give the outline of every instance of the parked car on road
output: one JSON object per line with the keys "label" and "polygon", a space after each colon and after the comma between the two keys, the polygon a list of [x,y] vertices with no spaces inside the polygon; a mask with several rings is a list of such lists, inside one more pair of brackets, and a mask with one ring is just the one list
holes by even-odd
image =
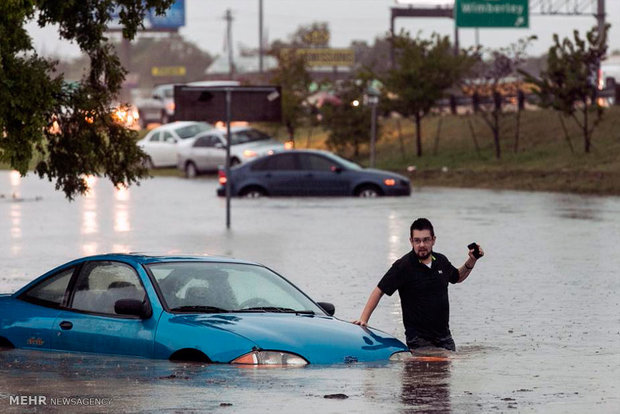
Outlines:
{"label": "parked car on road", "polygon": [[149,358],[257,365],[285,365],[327,364],[396,359],[408,354],[406,345],[390,335],[372,328],[364,328],[333,317],[334,305],[315,302],[286,279],[264,266],[239,260],[201,257],[159,257],[140,255],[109,254],[78,259],[53,269],[13,294],[0,295],[0,347],[127,355]]}
{"label": "parked car on road", "polygon": [[257,197],[264,196],[341,196],[352,195],[362,197],[393,196],[405,196],[410,194],[410,182],[408,178],[392,172],[373,169],[367,169],[327,151],[313,150],[292,150],[286,152],[270,155],[231,169],[229,178],[225,176],[225,171],[219,169],[220,187],[216,190],[219,196],[225,196],[225,182],[230,180],[231,196]]}
{"label": "parked car on road", "polygon": [[[212,129],[200,135],[182,142],[177,146],[178,157],[177,168],[185,173],[186,177],[192,178],[201,173],[211,171],[217,171],[219,166],[225,165],[226,159],[226,129]],[[284,150],[284,145],[263,132],[254,128],[243,126],[231,127],[231,166],[237,165],[264,155],[272,154],[276,152]]]}
{"label": "parked car on road", "polygon": [[205,122],[183,121],[168,124],[155,128],[147,133],[145,137],[136,143],[149,157],[148,162],[148,168],[161,167],[174,167],[177,162],[177,143],[184,140],[191,138],[201,133],[213,129],[212,125]]}

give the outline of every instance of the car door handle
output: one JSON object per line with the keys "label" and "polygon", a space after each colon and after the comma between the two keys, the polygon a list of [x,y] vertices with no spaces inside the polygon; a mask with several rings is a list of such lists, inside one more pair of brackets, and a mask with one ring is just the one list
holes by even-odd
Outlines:
{"label": "car door handle", "polygon": [[270,178],[273,176],[269,173],[265,175],[266,178]]}
{"label": "car door handle", "polygon": [[72,322],[66,321],[64,321],[59,324],[59,325],[62,330],[68,330],[72,329],[73,325]]}

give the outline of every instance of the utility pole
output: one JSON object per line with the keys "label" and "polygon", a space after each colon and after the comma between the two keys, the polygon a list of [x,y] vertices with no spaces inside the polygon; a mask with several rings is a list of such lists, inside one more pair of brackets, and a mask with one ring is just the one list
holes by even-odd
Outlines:
{"label": "utility pole", "polygon": [[226,9],[225,19],[227,23],[227,41],[226,39],[228,49],[229,65],[229,76],[231,80],[234,79],[235,72],[234,67],[233,54],[232,31],[232,23],[233,19],[231,9]]}
{"label": "utility pole", "polygon": [[262,76],[263,72],[263,41],[264,43],[263,36],[263,0],[259,0],[259,38],[258,36],[259,42],[259,72]]}
{"label": "utility pole", "polygon": [[[597,12],[596,19],[597,17],[599,35],[603,35],[605,28],[605,0],[597,0]],[[602,38],[601,36],[601,40],[602,42]]]}

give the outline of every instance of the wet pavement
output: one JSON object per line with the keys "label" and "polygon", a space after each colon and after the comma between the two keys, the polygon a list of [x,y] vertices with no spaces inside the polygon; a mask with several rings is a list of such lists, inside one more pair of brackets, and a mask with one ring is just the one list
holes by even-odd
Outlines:
{"label": "wet pavement", "polygon": [[[70,203],[47,182],[0,170],[0,291],[12,292],[45,271],[74,258],[97,253],[135,251],[224,255],[261,262],[281,273],[316,300],[335,303],[337,316],[348,321],[358,317],[372,288],[394,260],[408,252],[408,227],[415,217],[428,217],[434,222],[437,238],[436,250],[447,255],[457,267],[466,259],[466,245],[475,239],[487,252],[465,283],[450,287],[451,329],[459,351],[444,362],[417,361],[306,367],[301,369],[259,369],[217,365],[184,364],[130,358],[13,350],[0,352],[0,412],[21,412],[25,407],[10,403],[10,396],[44,396],[47,403],[30,408],[42,412],[326,412],[436,412],[475,413],[479,412],[620,413],[620,278],[616,275],[620,264],[620,198],[525,192],[427,188],[414,191],[411,197],[370,199],[340,198],[309,198],[232,200],[232,230],[225,230],[225,201],[215,196],[216,181],[212,178],[193,180],[161,176],[126,190],[115,190],[106,180],[93,180],[91,193]],[[370,323],[403,339],[400,306],[396,295],[383,298]]]}

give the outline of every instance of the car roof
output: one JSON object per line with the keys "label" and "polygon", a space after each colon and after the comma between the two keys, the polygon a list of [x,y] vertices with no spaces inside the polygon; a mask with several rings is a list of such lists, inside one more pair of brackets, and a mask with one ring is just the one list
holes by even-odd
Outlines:
{"label": "car roof", "polygon": [[164,124],[150,130],[149,133],[156,131],[166,130],[181,127],[203,123],[209,125],[208,123],[201,121],[176,121],[170,123]]}
{"label": "car roof", "polygon": [[146,264],[170,262],[185,262],[230,263],[239,264],[260,265],[260,264],[248,261],[225,257],[215,256],[180,255],[164,255],[150,254],[139,252],[132,252],[130,253],[110,253],[84,257],[76,260],[77,261],[91,261],[95,260],[99,261],[103,260],[114,261],[119,261],[130,262],[138,264]]}

